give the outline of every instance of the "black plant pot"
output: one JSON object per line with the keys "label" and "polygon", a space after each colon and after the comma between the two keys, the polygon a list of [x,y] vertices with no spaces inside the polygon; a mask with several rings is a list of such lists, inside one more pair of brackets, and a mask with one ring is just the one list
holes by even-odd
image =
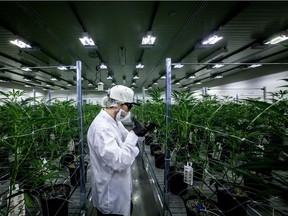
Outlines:
{"label": "black plant pot", "polygon": [[67,199],[69,195],[71,190],[71,186],[64,184],[58,184],[53,186],[54,193],[51,193],[52,189],[52,187],[48,187],[41,191],[40,196],[42,211],[43,216],[68,216],[69,204],[68,199]]}
{"label": "black plant pot", "polygon": [[187,183],[184,182],[184,173],[182,172],[177,171],[174,167],[171,167],[168,176],[168,182],[170,190],[171,193],[177,195],[183,195],[187,194],[187,190],[188,186]]}
{"label": "black plant pot", "polygon": [[165,165],[165,153],[161,152],[157,151],[159,152],[155,152],[154,154],[155,162],[155,167],[160,169],[164,169]]}
{"label": "black plant pot", "polygon": [[[80,164],[76,163],[73,164],[69,166],[68,166],[70,177],[70,182],[72,186],[80,186]],[[85,182],[87,178],[87,172],[88,162],[85,162]]]}
{"label": "black plant pot", "polygon": [[161,146],[158,144],[150,144],[150,150],[151,156],[154,156],[155,152],[161,150]]}
{"label": "black plant pot", "polygon": [[228,185],[223,186],[225,187],[220,187],[217,183],[215,184],[217,197],[218,205],[220,209],[223,213],[226,216],[245,216],[247,212],[247,205],[249,200],[247,195],[244,195],[244,193],[245,189],[237,186],[237,190],[243,190],[243,195],[237,195],[235,187],[232,187]]}
{"label": "black plant pot", "polygon": [[72,164],[73,164],[75,160],[75,156],[72,154],[65,154],[65,155],[61,157],[60,162],[61,165],[65,167],[67,167]]}

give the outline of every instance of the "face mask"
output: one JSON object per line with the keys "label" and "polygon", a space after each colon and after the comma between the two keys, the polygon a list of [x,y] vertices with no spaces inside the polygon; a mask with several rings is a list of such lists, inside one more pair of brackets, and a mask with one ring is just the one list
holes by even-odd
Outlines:
{"label": "face mask", "polygon": [[130,118],[131,113],[129,112],[124,111],[126,110],[120,109],[116,115],[116,120],[119,121],[124,121]]}

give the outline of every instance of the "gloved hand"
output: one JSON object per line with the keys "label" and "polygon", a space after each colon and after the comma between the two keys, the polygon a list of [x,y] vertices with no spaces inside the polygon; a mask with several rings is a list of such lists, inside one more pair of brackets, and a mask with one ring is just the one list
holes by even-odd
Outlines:
{"label": "gloved hand", "polygon": [[148,122],[145,126],[145,129],[146,127],[148,131],[150,131],[156,128],[157,126],[158,128],[158,125],[152,122]]}
{"label": "gloved hand", "polygon": [[145,136],[145,135],[148,131],[146,127],[142,126],[136,119],[134,122],[134,126],[135,125],[133,129],[132,129],[136,135],[141,137]]}

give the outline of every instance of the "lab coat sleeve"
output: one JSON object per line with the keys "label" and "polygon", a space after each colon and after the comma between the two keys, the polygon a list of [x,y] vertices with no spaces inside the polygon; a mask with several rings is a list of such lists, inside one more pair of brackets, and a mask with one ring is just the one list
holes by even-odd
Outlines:
{"label": "lab coat sleeve", "polygon": [[139,150],[137,146],[136,145],[138,138],[139,137],[134,134],[135,133],[129,132],[124,142],[120,143],[122,144],[117,143],[117,138],[113,132],[113,131],[105,129],[101,129],[100,133],[96,133],[94,139],[96,139],[98,144],[97,147],[97,151],[100,157],[104,162],[107,166],[111,167],[112,169],[120,172],[127,169],[127,168],[131,166],[139,152]]}

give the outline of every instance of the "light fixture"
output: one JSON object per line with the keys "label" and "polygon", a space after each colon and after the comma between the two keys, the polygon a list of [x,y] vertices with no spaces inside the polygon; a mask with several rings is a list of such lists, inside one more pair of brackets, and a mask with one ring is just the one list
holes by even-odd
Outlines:
{"label": "light fixture", "polygon": [[113,81],[111,84],[111,86],[115,86],[116,85]]}
{"label": "light fixture", "polygon": [[163,75],[159,78],[163,80],[167,78],[165,77],[167,76]]}
{"label": "light fixture", "polygon": [[27,72],[31,71],[33,70],[28,67],[22,66],[24,67],[20,67],[20,69]]}
{"label": "light fixture", "polygon": [[132,82],[131,86],[136,86],[136,83],[134,82]]}
{"label": "light fixture", "polygon": [[141,45],[144,46],[153,46],[156,40],[156,36],[155,38],[152,34],[152,32],[148,32],[147,35],[142,38],[142,40]]}
{"label": "light fixture", "polygon": [[216,79],[220,79],[223,78],[223,75],[219,74],[215,74],[217,75],[212,75],[212,78]]}
{"label": "light fixture", "polygon": [[201,81],[197,81],[195,84],[199,85],[202,84]]}
{"label": "light fixture", "polygon": [[100,82],[97,83],[97,87],[98,91],[103,91],[104,89],[104,84],[105,83],[101,82],[101,79]]}
{"label": "light fixture", "polygon": [[141,63],[139,63],[136,65],[136,69],[143,69],[144,67],[145,66]]}
{"label": "light fixture", "polygon": [[113,80],[113,77],[111,75],[107,75],[107,80]]}
{"label": "light fixture", "polygon": [[191,75],[187,78],[191,79],[195,79],[197,77],[195,75]]}
{"label": "light fixture", "polygon": [[139,76],[137,74],[133,76],[134,81],[135,80],[138,80],[139,78]]}
{"label": "light fixture", "polygon": [[71,87],[72,85],[73,84],[69,83],[68,82],[67,87]]}
{"label": "light fixture", "polygon": [[156,81],[152,84],[154,85],[158,85],[158,82]]}
{"label": "light fixture", "polygon": [[183,65],[179,63],[180,64],[176,64],[174,65],[174,69],[179,69],[183,67],[185,65]]}
{"label": "light fixture", "polygon": [[93,86],[93,84],[89,82],[88,85],[89,86]]}
{"label": "light fixture", "polygon": [[57,67],[59,70],[67,70],[67,67],[60,65]]}
{"label": "light fixture", "polygon": [[273,37],[269,40],[265,42],[264,43],[264,44],[269,45],[269,44],[272,45],[277,44],[284,41],[288,40],[288,37],[286,33],[281,33]]}
{"label": "light fixture", "polygon": [[32,49],[32,47],[29,43],[22,41],[24,40],[18,39],[14,39],[16,40],[12,40],[9,42],[21,48],[25,48]]}
{"label": "light fixture", "polygon": [[139,80],[138,72],[136,72],[138,71],[134,72],[133,77],[132,79],[135,80]]}
{"label": "light fixture", "polygon": [[209,37],[201,42],[203,46],[204,45],[212,45],[216,43],[222,39],[223,37],[217,35],[213,35]]}
{"label": "light fixture", "polygon": [[27,88],[32,87],[31,85],[27,84],[25,84],[24,87],[29,87]]}
{"label": "light fixture", "polygon": [[262,64],[258,63],[254,63],[256,64],[252,64],[247,67],[248,68],[254,68],[262,66]]}
{"label": "light fixture", "polygon": [[23,79],[27,82],[31,82],[33,79],[34,78],[28,77],[23,77]]}
{"label": "light fixture", "polygon": [[176,85],[181,85],[181,83],[179,81],[174,84]]}
{"label": "light fixture", "polygon": [[224,64],[218,63],[216,64],[211,68],[217,69],[220,68],[224,66]]}
{"label": "light fixture", "polygon": [[99,69],[102,70],[108,69],[108,67],[103,63],[102,62],[99,66]]}
{"label": "light fixture", "polygon": [[56,77],[51,77],[50,80],[53,81],[57,81],[60,80]]}
{"label": "light fixture", "polygon": [[87,47],[95,46],[95,44],[92,38],[90,37],[89,36],[87,32],[85,32],[82,34],[82,38],[79,38],[79,39],[84,46]]}

